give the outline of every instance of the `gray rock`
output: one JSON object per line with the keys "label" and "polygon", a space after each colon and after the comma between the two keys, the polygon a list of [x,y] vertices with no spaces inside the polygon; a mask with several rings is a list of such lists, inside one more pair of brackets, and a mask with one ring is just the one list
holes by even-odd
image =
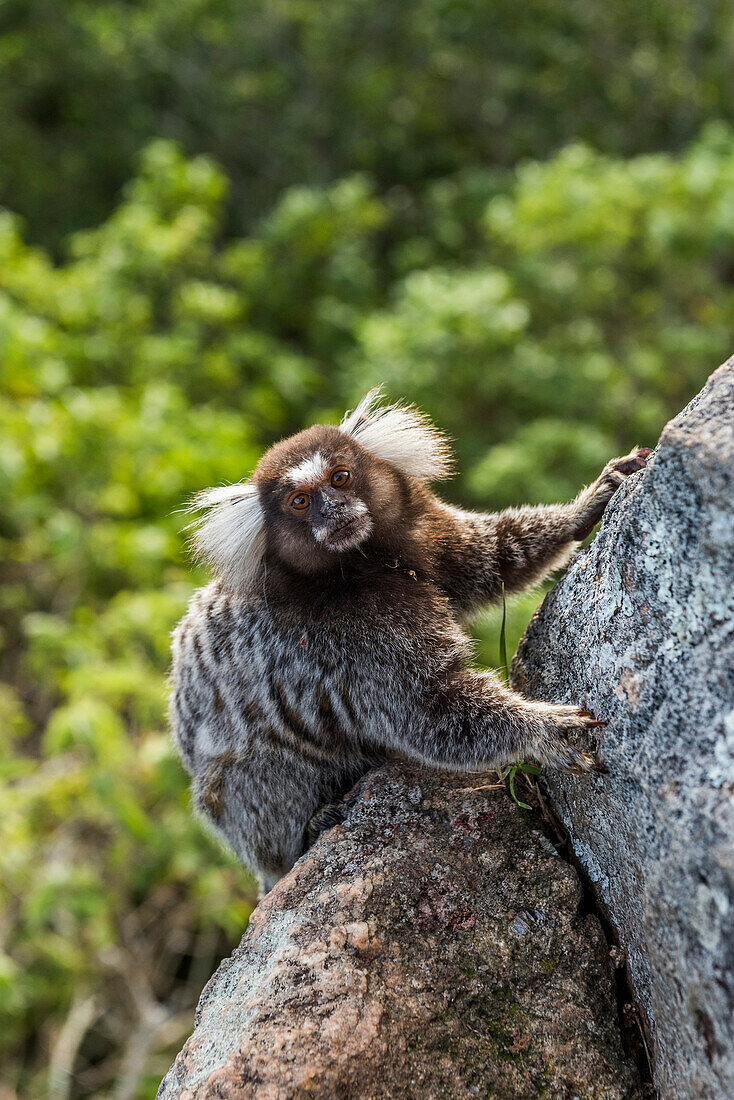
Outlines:
{"label": "gray rock", "polygon": [[596,540],[575,561],[532,619],[513,666],[513,685],[535,698],[580,704],[608,722],[599,752],[610,773],[589,780],[549,774],[547,786],[572,843],[626,950],[631,979],[648,1022],[657,1085],[663,1098],[734,1098],[734,358],[717,370],[699,396],[666,428],[647,468],[629,479],[611,502]]}
{"label": "gray rock", "polygon": [[202,993],[195,1030],[159,1088],[158,1100],[288,1100],[293,1097],[438,1100],[489,1096],[530,1100],[631,1100],[640,1096],[635,1068],[624,1055],[619,1034],[607,946],[596,917],[584,914],[577,874],[541,835],[531,831],[504,791],[489,788],[497,776],[440,776],[393,764],[370,775],[346,824],[330,831],[260,903],[239,949],[223,964]]}

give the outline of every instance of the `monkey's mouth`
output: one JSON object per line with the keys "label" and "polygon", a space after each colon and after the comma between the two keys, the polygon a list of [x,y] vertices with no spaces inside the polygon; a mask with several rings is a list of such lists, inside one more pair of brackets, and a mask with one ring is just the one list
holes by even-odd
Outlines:
{"label": "monkey's mouth", "polygon": [[319,541],[326,549],[334,551],[342,551],[351,549],[362,543],[368,536],[372,528],[372,523],[368,515],[358,515],[330,531],[324,533]]}

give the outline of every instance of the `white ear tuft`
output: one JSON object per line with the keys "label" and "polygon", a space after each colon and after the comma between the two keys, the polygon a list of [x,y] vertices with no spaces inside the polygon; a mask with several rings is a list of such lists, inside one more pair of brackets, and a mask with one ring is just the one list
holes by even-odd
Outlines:
{"label": "white ear tuft", "polygon": [[393,464],[404,473],[423,481],[439,480],[451,475],[452,459],[448,438],[431,424],[428,417],[415,407],[396,404],[379,407],[378,403],[382,396],[381,387],[370,391],[353,411],[346,414],[340,425],[340,429],[350,435],[364,447],[378,457]]}
{"label": "white ear tuft", "polygon": [[207,490],[197,495],[190,504],[188,511],[207,510],[191,539],[196,557],[211,568],[217,575],[233,584],[250,586],[256,578],[262,565],[265,548],[264,518],[257,489],[251,482],[246,482]]}

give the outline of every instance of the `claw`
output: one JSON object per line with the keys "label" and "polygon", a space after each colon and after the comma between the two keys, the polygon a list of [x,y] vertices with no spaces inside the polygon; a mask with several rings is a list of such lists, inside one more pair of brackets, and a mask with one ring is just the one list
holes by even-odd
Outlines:
{"label": "claw", "polygon": [[594,719],[590,719],[587,723],[588,728],[605,727],[608,723],[605,721]]}
{"label": "claw", "polygon": [[607,768],[596,758],[588,753],[579,753],[580,759],[572,764],[568,765],[566,769],[569,773],[577,775],[584,775],[591,771],[600,774],[607,772]]}

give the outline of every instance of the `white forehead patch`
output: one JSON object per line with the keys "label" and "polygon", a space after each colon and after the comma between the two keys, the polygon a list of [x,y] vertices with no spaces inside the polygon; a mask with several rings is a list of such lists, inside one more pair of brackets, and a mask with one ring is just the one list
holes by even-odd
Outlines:
{"label": "white forehead patch", "polygon": [[289,469],[285,472],[285,479],[295,485],[314,485],[322,479],[328,468],[327,458],[319,451],[304,460],[296,466]]}

